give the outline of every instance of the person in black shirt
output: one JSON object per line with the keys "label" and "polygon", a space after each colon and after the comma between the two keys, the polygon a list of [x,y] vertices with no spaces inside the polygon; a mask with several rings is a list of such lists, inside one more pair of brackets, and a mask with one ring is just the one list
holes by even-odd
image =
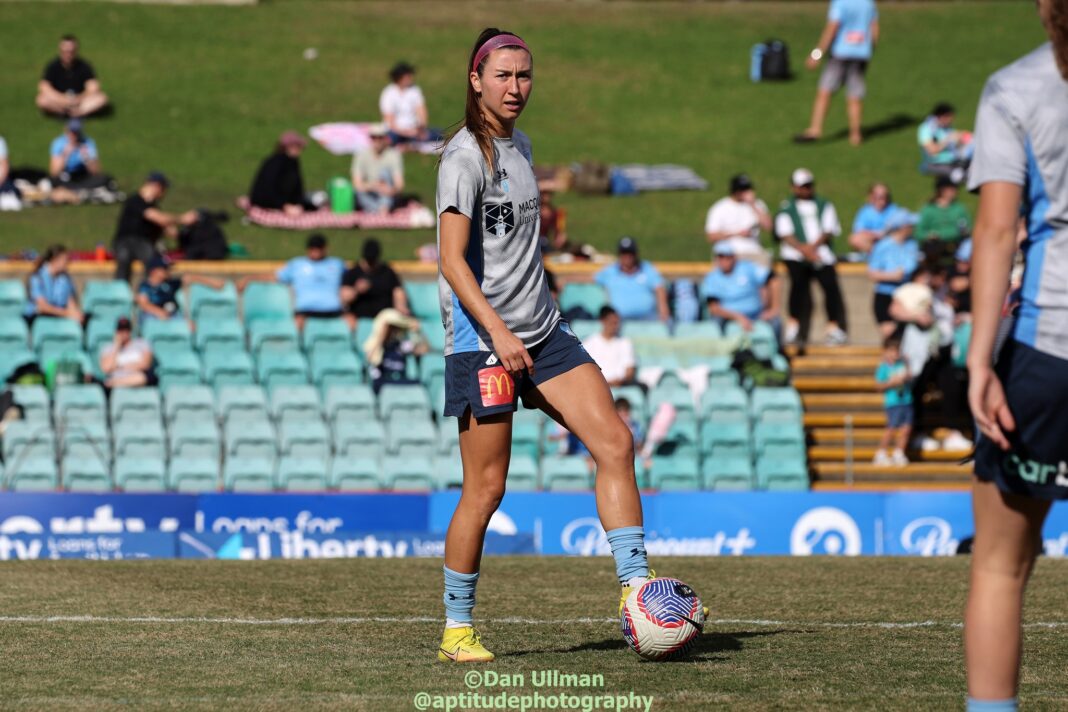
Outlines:
{"label": "person in black shirt", "polygon": [[190,274],[173,276],[170,270],[172,263],[164,256],[158,256],[145,265],[145,276],[136,293],[135,303],[140,309],[140,317],[142,322],[147,319],[169,319],[180,314],[178,295],[184,286],[192,284],[201,284],[216,290],[222,290],[225,286],[224,280]]}
{"label": "person in black shirt", "polygon": [[254,206],[267,209],[282,210],[288,214],[295,215],[315,208],[305,197],[299,157],[306,144],[306,140],[296,131],[286,131],[280,136],[275,152],[262,162],[253,181],[249,196],[250,203]]}
{"label": "person in black shirt", "polygon": [[146,266],[159,254],[157,244],[164,235],[176,236],[178,224],[189,225],[197,221],[197,213],[192,210],[177,216],[163,211],[158,207],[169,186],[169,181],[162,173],[152,172],[137,193],[129,197],[123,205],[119,218],[113,244],[116,266],[115,279],[129,281],[132,261],[137,259]]}
{"label": "person in black shirt", "polygon": [[108,104],[109,99],[103,91],[91,65],[78,56],[78,39],[72,35],[64,35],[59,42],[59,55],[46,66],[42,78],[39,82],[36,103],[37,107],[46,113],[66,117],[84,117],[98,112]]}
{"label": "person in black shirt", "polygon": [[362,318],[374,318],[382,311],[388,308],[393,308],[406,316],[410,314],[407,298],[400,279],[388,264],[381,261],[381,245],[377,239],[369,238],[364,243],[360,260],[343,274],[341,286],[341,299],[346,311],[346,317],[354,327],[356,320]]}

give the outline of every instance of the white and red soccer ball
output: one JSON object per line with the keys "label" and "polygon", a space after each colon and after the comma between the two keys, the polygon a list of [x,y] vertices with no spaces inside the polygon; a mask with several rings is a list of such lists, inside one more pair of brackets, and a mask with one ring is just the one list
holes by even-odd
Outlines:
{"label": "white and red soccer ball", "polygon": [[657,578],[646,582],[630,593],[624,604],[621,614],[621,625],[624,638],[632,649],[640,656],[649,660],[663,660],[682,655],[691,648],[703,629],[704,617],[702,601],[692,588],[680,580],[671,578]]}

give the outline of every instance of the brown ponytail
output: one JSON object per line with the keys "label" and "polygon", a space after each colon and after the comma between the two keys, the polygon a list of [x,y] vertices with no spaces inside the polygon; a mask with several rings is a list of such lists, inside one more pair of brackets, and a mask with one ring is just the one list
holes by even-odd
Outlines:
{"label": "brown ponytail", "polygon": [[53,244],[48,247],[42,252],[38,256],[33,265],[32,269],[27,277],[26,282],[27,288],[29,287],[30,279],[40,271],[41,267],[50,262],[56,257],[67,252],[67,248],[61,244]]}
{"label": "brown ponytail", "polygon": [[1051,40],[1054,54],[1058,67],[1063,78],[1068,82],[1068,7],[1063,0],[1041,0],[1039,4],[1039,12],[1046,30]]}
{"label": "brown ponytail", "polygon": [[[464,120],[454,128],[444,143],[445,146],[454,138],[461,128],[466,127],[475,139],[491,171],[495,169],[494,151],[492,138],[481,109],[479,101],[480,95],[475,92],[471,84],[469,76],[472,64],[478,51],[487,41],[496,36],[504,34],[514,35],[514,33],[496,28],[486,28],[479,35],[471,51],[466,66],[469,70],[464,74],[467,87]],[[485,64],[485,58],[475,70],[481,77]]]}

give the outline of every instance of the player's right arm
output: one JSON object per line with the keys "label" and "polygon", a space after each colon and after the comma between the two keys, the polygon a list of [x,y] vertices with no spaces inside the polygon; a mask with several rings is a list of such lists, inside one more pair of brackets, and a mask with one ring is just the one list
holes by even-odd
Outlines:
{"label": "player's right arm", "polygon": [[471,220],[451,206],[440,214],[439,260],[442,274],[463,306],[483,327],[490,334],[494,352],[508,372],[516,373],[524,370],[533,373],[533,361],[522,342],[507,327],[485,297],[465,257],[470,238]]}

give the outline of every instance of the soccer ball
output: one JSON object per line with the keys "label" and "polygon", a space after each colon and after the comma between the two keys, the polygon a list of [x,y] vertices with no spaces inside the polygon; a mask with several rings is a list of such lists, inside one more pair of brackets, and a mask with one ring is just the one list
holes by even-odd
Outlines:
{"label": "soccer ball", "polygon": [[625,602],[621,615],[621,625],[624,638],[632,649],[640,656],[649,660],[663,660],[684,654],[691,647],[703,630],[704,616],[701,600],[691,587],[677,579],[656,577],[631,592]]}

